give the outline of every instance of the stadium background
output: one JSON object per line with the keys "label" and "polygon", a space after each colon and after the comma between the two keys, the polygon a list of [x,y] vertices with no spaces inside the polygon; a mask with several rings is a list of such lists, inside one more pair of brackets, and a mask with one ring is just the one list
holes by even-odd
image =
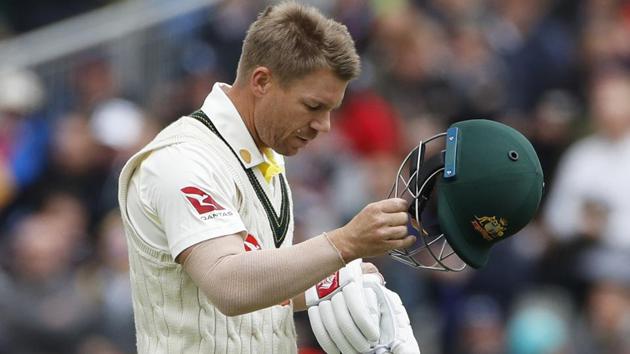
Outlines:
{"label": "stadium background", "polygon": [[[545,172],[546,191],[539,217],[518,236],[497,246],[486,269],[453,274],[414,271],[385,257],[373,260],[405,303],[424,354],[630,354],[630,227],[630,203],[627,183],[630,179],[630,1],[614,0],[394,0],[315,0],[308,1],[347,25],[363,58],[363,75],[350,86],[343,107],[335,114],[332,133],[322,137],[297,157],[288,159],[287,171],[295,196],[296,241],[340,225],[366,203],[386,196],[401,157],[421,138],[444,130],[452,121],[482,117],[506,122],[522,131],[535,144]],[[123,162],[164,125],[198,108],[215,80],[232,82],[244,32],[266,1],[156,0],[132,1],[82,0],[62,1],[26,0],[0,2],[0,353],[134,353],[134,339],[125,243],[116,205],[116,178]],[[303,312],[297,318],[302,353],[318,353]],[[566,205],[578,205],[577,218],[564,215]],[[624,215],[616,232],[609,232],[614,215]],[[602,165],[602,158],[611,160],[595,173],[583,172]],[[601,144],[583,144],[585,137]]]}

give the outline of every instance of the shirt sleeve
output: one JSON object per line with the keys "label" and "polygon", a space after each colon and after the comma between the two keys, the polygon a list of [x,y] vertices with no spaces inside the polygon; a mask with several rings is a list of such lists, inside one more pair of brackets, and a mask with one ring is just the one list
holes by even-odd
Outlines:
{"label": "shirt sleeve", "polygon": [[182,143],[169,146],[154,152],[142,163],[140,192],[141,198],[151,213],[156,216],[164,231],[171,254],[175,258],[185,249],[195,244],[209,239],[242,232],[246,229],[237,209],[238,191],[234,181],[225,165],[211,156],[216,156],[205,146],[193,143]]}

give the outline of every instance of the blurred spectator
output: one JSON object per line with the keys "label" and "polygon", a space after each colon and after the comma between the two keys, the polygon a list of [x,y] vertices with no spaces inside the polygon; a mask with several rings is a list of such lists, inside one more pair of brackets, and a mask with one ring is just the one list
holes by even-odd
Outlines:
{"label": "blurred spectator", "polygon": [[508,72],[506,84],[508,97],[507,105],[508,111],[514,111],[518,114],[526,114],[530,112],[540,97],[539,95],[549,89],[561,87],[568,85],[576,67],[575,46],[574,40],[568,31],[567,26],[550,15],[553,3],[551,0],[538,0],[530,1],[507,0],[492,2],[495,8],[494,17],[488,21],[486,31],[489,43],[492,48],[506,63]]}
{"label": "blurred spectator", "polygon": [[[117,98],[112,98],[98,105],[90,118],[90,130],[98,145],[103,148],[110,158],[105,163],[107,173],[100,188],[95,210],[99,217],[105,215],[110,210],[118,205],[117,199],[118,177],[124,164],[130,157],[155,136],[161,127],[158,121],[149,118],[140,107],[128,100]],[[126,127],[122,131],[120,127]]]}
{"label": "blurred spectator", "polygon": [[52,219],[63,229],[69,240],[71,250],[74,256],[73,260],[80,260],[87,252],[83,249],[88,235],[89,220],[90,221],[86,206],[79,196],[67,191],[55,189],[48,193],[39,208],[39,212],[43,215]]}
{"label": "blurred spectator", "polygon": [[91,114],[97,105],[109,99],[116,97],[120,90],[109,57],[105,54],[99,52],[84,54],[84,55],[72,69],[70,77],[73,86],[73,90],[63,93],[70,97],[65,97],[69,105],[66,109],[88,115]]}
{"label": "blurred spectator", "polygon": [[585,310],[578,324],[576,335],[577,340],[576,347],[576,353],[581,354],[593,353],[610,354],[625,354],[630,353],[630,272],[627,266],[630,257],[627,252],[619,251],[613,251],[603,248],[598,248],[589,252],[582,257],[579,271],[588,283]]}
{"label": "blurred spectator", "polygon": [[379,154],[390,154],[399,155],[402,151],[399,119],[392,106],[372,89],[350,91],[336,117],[336,127],[347,140],[352,151],[361,157]]}
{"label": "blurred spectator", "polygon": [[119,212],[112,209],[103,219],[99,226],[96,247],[95,256],[91,263],[80,276],[82,284],[93,299],[91,300],[100,305],[99,337],[94,339],[89,346],[91,348],[97,344],[110,347],[124,353],[131,353],[135,351],[135,330],[134,326],[126,240]]}
{"label": "blurred spectator", "polygon": [[544,290],[542,293],[524,294],[509,321],[507,328],[507,353],[514,354],[570,354],[573,349],[571,345],[569,333],[570,333],[571,314],[568,301],[562,294],[549,294]]}
{"label": "blurred spectator", "polygon": [[533,115],[532,143],[537,151],[545,177],[547,189],[553,185],[553,179],[557,165],[561,155],[570,143],[573,138],[573,129],[580,108],[577,103],[576,98],[567,91],[561,90],[552,90],[543,94],[540,100],[536,105]]}
{"label": "blurred spectator", "polygon": [[346,25],[350,33],[356,44],[358,52],[362,54],[369,42],[374,19],[375,19],[374,9],[370,6],[370,2],[359,0],[340,0],[338,1],[331,1],[334,7],[332,11],[336,20]]}
{"label": "blurred spectator", "polygon": [[217,58],[222,72],[227,74],[227,82],[231,82],[236,76],[236,64],[240,55],[241,46],[247,29],[249,25],[256,17],[259,11],[263,9],[264,3],[262,0],[227,0],[219,3],[219,6],[215,7],[207,24],[203,30],[203,36],[204,40],[212,44],[215,49],[222,54]]}
{"label": "blurred spectator", "polygon": [[[99,143],[113,150],[120,151],[126,151],[137,147],[137,143],[141,136],[145,125],[145,118],[143,112],[136,105],[129,101],[118,98],[114,98],[101,103],[95,107],[90,119],[90,127],[93,135]],[[124,127],[124,129],[119,128]]]}
{"label": "blurred spectator", "polygon": [[34,182],[42,172],[45,163],[48,135],[47,121],[37,113],[44,103],[45,91],[38,77],[31,71],[0,71],[0,212],[20,194],[23,190]]}
{"label": "blurred spectator", "polygon": [[627,1],[586,0],[583,7],[582,22],[583,30],[582,43],[584,60],[586,64],[586,72],[592,74],[608,66],[621,66],[626,68],[630,68],[630,26],[630,22],[628,19],[628,10],[630,6]]}
{"label": "blurred spectator", "polygon": [[161,81],[151,88],[150,97],[147,110],[151,116],[155,118],[159,126],[165,126],[176,118],[190,113],[198,109],[199,102],[203,102],[214,82],[228,82],[224,69],[219,62],[220,55],[214,45],[195,37],[182,39],[180,43],[176,43],[178,60],[176,65],[171,69],[176,79],[169,81]]}
{"label": "blurred spectator", "polygon": [[610,72],[597,77],[593,83],[590,97],[592,122],[596,130],[593,134],[576,143],[566,152],[558,169],[557,177],[548,197],[545,213],[545,221],[555,235],[563,241],[578,237],[597,238],[603,243],[614,248],[623,248],[630,251],[630,189],[627,184],[630,173],[630,98],[630,77],[626,74],[618,72]]}
{"label": "blurred spectator", "polygon": [[444,75],[447,70],[451,55],[445,30],[434,20],[429,17],[420,9],[408,5],[396,7],[388,11],[376,20],[373,42],[367,54],[373,59],[377,69],[376,84],[380,91],[389,100],[405,119],[424,114],[432,114],[444,119],[453,118],[458,108],[458,98],[454,93]]}
{"label": "blurred spectator", "polygon": [[56,191],[66,191],[80,198],[83,208],[87,213],[90,227],[94,225],[100,211],[101,192],[107,177],[113,157],[112,152],[99,145],[90,128],[88,119],[80,114],[71,113],[57,120],[52,133],[51,147],[48,153],[48,162],[45,170],[34,186],[29,190],[28,199],[31,209],[41,204],[50,193]]}
{"label": "blurred spectator", "polygon": [[46,214],[33,214],[22,219],[16,226],[11,236],[11,275],[2,278],[0,285],[0,310],[3,315],[0,320],[6,329],[9,353],[73,353],[84,336],[92,330],[97,322],[97,309],[85,296],[78,286],[73,268],[73,257],[77,239],[64,224]]}
{"label": "blurred spectator", "polygon": [[[462,105],[460,113],[472,118],[492,118],[506,108],[508,98],[506,92],[508,68],[498,56],[490,51],[490,46],[481,26],[464,22],[453,30],[452,40],[453,58],[452,68],[448,71],[449,79],[459,95],[462,99]],[[459,116],[454,119],[461,119]]]}
{"label": "blurred spectator", "polygon": [[81,344],[78,350],[78,354],[126,354],[121,351],[110,341],[103,337],[99,336],[91,336],[84,340]]}
{"label": "blurred spectator", "polygon": [[464,304],[456,342],[458,343],[456,352],[460,354],[500,354],[505,353],[504,332],[505,325],[502,311],[499,305],[491,297],[480,295],[469,297]]}
{"label": "blurred spectator", "polygon": [[[351,151],[358,164],[354,170],[354,175],[362,174],[366,184],[358,184],[363,190],[356,193],[364,193],[364,201],[373,201],[387,196],[394,180],[403,153],[404,141],[402,134],[402,122],[394,108],[382,97],[373,90],[359,88],[348,93],[348,97],[336,116],[336,129],[342,144]],[[349,211],[348,215],[353,215],[357,210]],[[346,166],[341,165],[337,168],[341,170]],[[348,177],[352,176],[349,172]]]}

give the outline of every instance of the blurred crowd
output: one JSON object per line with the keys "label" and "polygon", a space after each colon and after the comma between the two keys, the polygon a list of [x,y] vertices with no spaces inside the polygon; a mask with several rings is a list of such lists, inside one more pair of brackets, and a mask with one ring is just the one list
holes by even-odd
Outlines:
{"label": "blurred crowd", "polygon": [[[516,127],[534,143],[545,173],[545,194],[537,219],[515,237],[494,247],[487,268],[456,273],[436,273],[414,270],[385,257],[374,259],[391,288],[401,295],[424,354],[630,354],[630,48],[630,1],[624,0],[371,0],[314,0],[309,2],[348,25],[363,59],[361,77],[352,83],[341,108],[334,115],[332,132],[317,139],[299,155],[286,159],[295,202],[296,242],[341,225],[367,203],[387,196],[402,157],[422,139],[443,131],[454,121],[475,118],[493,119]],[[114,79],[118,74],[106,54],[82,56],[67,76],[67,91],[52,91],[33,68],[3,71],[0,77],[0,353],[39,354],[118,354],[134,352],[134,334],[125,239],[116,202],[117,176],[124,161],[166,124],[199,108],[214,81],[232,82],[245,30],[266,2],[262,1],[230,0],[164,26],[177,33],[169,44],[176,50],[177,71],[151,86],[149,95],[141,97]],[[304,312],[296,315],[301,353],[319,353]],[[0,18],[1,32],[9,38],[41,20],[33,10],[33,19],[21,12],[22,28]],[[107,3],[93,0],[88,7]]]}

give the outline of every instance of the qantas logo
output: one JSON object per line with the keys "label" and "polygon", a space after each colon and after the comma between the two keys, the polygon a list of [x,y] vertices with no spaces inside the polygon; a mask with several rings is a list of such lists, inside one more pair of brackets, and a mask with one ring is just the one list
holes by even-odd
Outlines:
{"label": "qantas logo", "polygon": [[220,210],[224,210],[224,208],[213,199],[209,194],[198,188],[193,186],[189,186],[181,189],[181,190],[185,195],[188,200],[193,206],[200,215],[208,213],[213,211]]}
{"label": "qantas logo", "polygon": [[339,276],[339,272],[336,272],[323,280],[316,285],[317,294],[320,299],[325,297],[334,291],[339,287],[339,282],[338,278]]}

